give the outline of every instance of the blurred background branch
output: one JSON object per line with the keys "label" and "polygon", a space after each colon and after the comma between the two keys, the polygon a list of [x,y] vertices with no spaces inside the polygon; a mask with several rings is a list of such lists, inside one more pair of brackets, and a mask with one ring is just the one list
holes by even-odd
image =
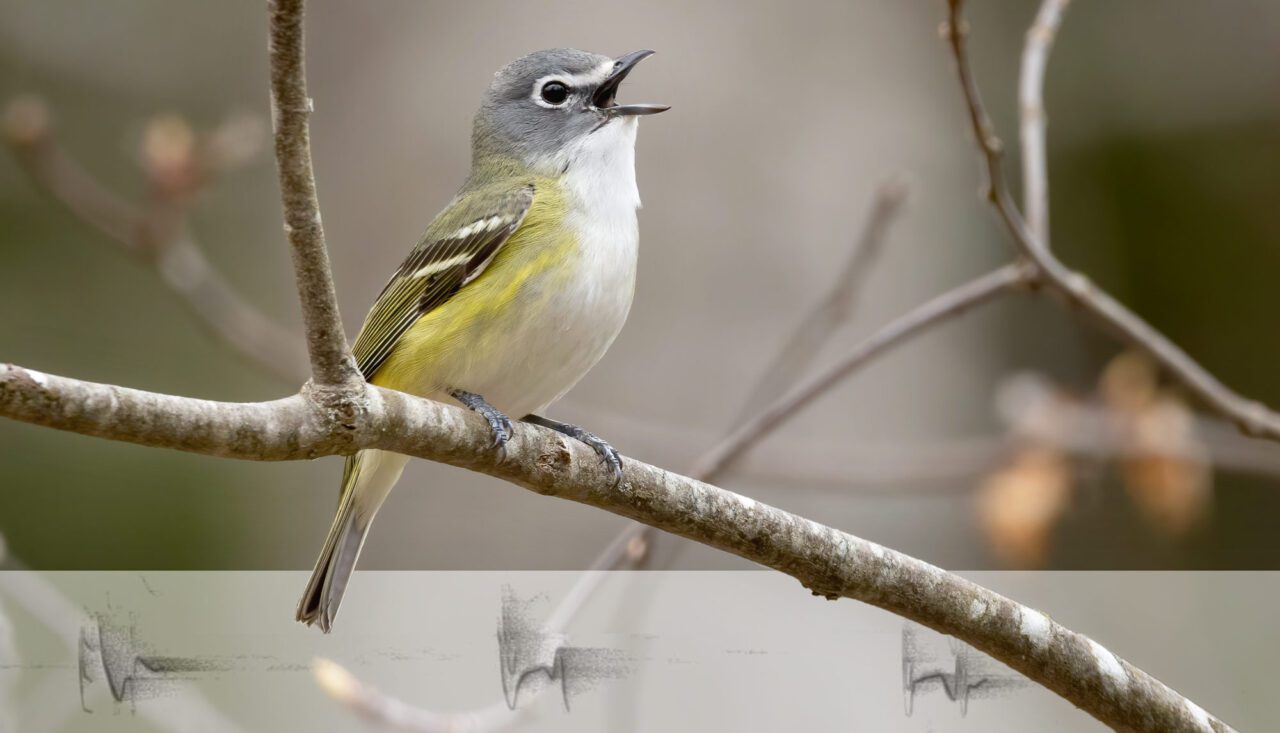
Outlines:
{"label": "blurred background branch", "polygon": [[223,174],[259,154],[265,133],[258,118],[234,114],[209,133],[198,134],[181,115],[159,115],[149,122],[144,133],[140,158],[148,184],[148,196],[142,204],[130,203],[99,182],[57,141],[47,105],[38,97],[27,95],[11,100],[4,112],[4,137],[29,178],[78,219],[122,246],[124,251],[154,269],[160,280],[180,298],[197,320],[247,362],[287,384],[299,384],[305,377],[305,354],[297,334],[281,326],[246,301],[211,264],[189,230],[188,214],[199,193]]}
{"label": "blurred background branch", "polygon": [[[1078,272],[1071,270],[1053,255],[1048,246],[1029,229],[1009,192],[1001,167],[1003,146],[995,132],[983,104],[969,64],[966,48],[968,25],[962,16],[963,0],[949,0],[950,15],[944,29],[954,56],[975,142],[982,157],[987,178],[985,193],[1028,263],[1034,266],[1034,284],[1079,308],[1096,319],[1106,329],[1152,358],[1211,409],[1236,424],[1245,434],[1280,441],[1280,415],[1261,403],[1244,397],[1230,389],[1162,333]],[[1034,170],[1047,170],[1047,163],[1032,163]]]}
{"label": "blurred background branch", "polygon": [[735,424],[748,420],[759,407],[776,399],[794,384],[838,330],[849,322],[864,288],[865,281],[888,238],[891,226],[900,215],[910,191],[908,179],[904,173],[880,185],[844,268],[833,287],[812,310],[799,319],[798,324],[766,368],[736,419]]}
{"label": "blurred background branch", "polygon": [[1048,121],[1043,99],[1045,73],[1055,37],[1070,0],[1049,0],[1041,3],[1034,22],[1028,30],[1022,56],[1019,78],[1020,132],[1022,159],[1024,206],[1029,229],[1047,249],[1050,241],[1049,214],[1049,189],[1046,144],[1046,130]]}

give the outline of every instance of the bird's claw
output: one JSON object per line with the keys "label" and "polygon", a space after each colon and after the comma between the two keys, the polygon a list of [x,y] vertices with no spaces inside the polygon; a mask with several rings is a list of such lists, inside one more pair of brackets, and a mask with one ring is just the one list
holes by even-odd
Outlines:
{"label": "bird's claw", "polygon": [[473,411],[484,417],[488,424],[493,437],[493,447],[501,452],[505,452],[505,446],[513,434],[513,424],[508,416],[490,404],[480,395],[460,390],[456,390],[451,393],[454,398]]}
{"label": "bird's claw", "polygon": [[611,444],[595,435],[584,431],[584,435],[579,439],[593,449],[609,469],[616,483],[622,480],[622,467],[620,454]]}
{"label": "bird's claw", "polygon": [[602,463],[607,466],[611,474],[615,485],[621,482],[623,476],[621,455],[608,442],[578,426],[557,421],[534,414],[529,414],[523,420],[555,431],[589,446],[597,455]]}
{"label": "bird's claw", "polygon": [[494,410],[491,412],[484,412],[480,413],[486,418],[494,438],[493,447],[499,450],[505,450],[505,445],[510,439],[513,433],[513,426],[511,420],[503,413]]}

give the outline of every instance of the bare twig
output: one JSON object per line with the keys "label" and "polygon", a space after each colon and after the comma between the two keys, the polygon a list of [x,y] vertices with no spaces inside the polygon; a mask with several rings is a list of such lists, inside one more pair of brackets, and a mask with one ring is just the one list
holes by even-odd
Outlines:
{"label": "bare twig", "polygon": [[801,318],[797,327],[770,364],[746,401],[736,423],[745,420],[755,411],[776,399],[798,379],[834,333],[850,319],[870,269],[887,239],[888,232],[905,203],[909,190],[906,178],[900,175],[879,187],[862,231],[855,243],[844,270],[826,297],[811,311]]}
{"label": "bare twig", "polygon": [[129,254],[150,265],[205,327],[230,345],[237,354],[255,366],[293,385],[305,380],[306,358],[298,336],[272,321],[240,296],[211,264],[181,221],[181,214],[163,198],[144,209],[112,193],[84,169],[61,146],[53,134],[45,104],[30,96],[13,100],[5,110],[5,137],[29,177],[75,216],[120,245]]}
{"label": "bare twig", "polygon": [[270,5],[270,51],[272,118],[286,233],[289,239],[301,302],[313,380],[320,385],[352,390],[362,379],[350,351],[338,307],[324,236],[311,161],[308,120],[312,109],[312,101],[307,92],[304,68],[303,0],[271,0]]}
{"label": "bare twig", "polygon": [[1046,138],[1047,116],[1043,101],[1044,78],[1048,60],[1058,28],[1070,0],[1044,0],[1033,24],[1027,32],[1020,70],[1019,87],[1024,204],[1029,228],[1046,248],[1050,244],[1048,175],[1046,161]]}
{"label": "bare twig", "polygon": [[[1139,457],[1188,458],[1192,456],[1170,447],[1135,446],[1118,434],[1114,417],[1105,406],[1090,400],[1070,399],[1044,376],[1028,372],[1008,378],[996,392],[997,413],[1010,432],[936,438],[923,441],[851,440],[838,434],[818,436],[780,434],[760,443],[734,466],[733,477],[757,486],[786,486],[788,491],[803,490],[836,492],[856,497],[962,493],[973,489],[969,479],[987,474],[1011,453],[1023,438],[1047,445],[1078,460],[1109,461]],[[1196,415],[1193,430],[1208,450],[1208,459],[1216,471],[1265,478],[1280,478],[1280,446],[1270,441],[1244,436],[1213,414]],[[713,430],[673,426],[627,416],[595,413],[589,423],[624,424],[639,444],[657,444],[665,441],[685,445],[710,444],[719,437]],[[1052,423],[1037,419],[1032,426],[1023,425],[1023,414],[1044,409],[1053,416]],[[1012,403],[1002,397],[1011,390],[1020,393]],[[822,461],[820,457],[840,455],[839,462]]]}
{"label": "bare twig", "polygon": [[880,328],[877,332],[853,348],[833,366],[812,378],[775,402],[754,419],[746,422],[700,460],[691,471],[692,475],[713,480],[720,476],[728,465],[773,430],[796,414],[844,377],[881,353],[942,321],[958,315],[1012,288],[1027,284],[1030,270],[1018,264],[1010,264],[993,271],[940,295]]}
{"label": "bare twig", "polygon": [[1028,227],[1012,198],[1001,170],[1002,145],[994,133],[970,69],[965,44],[968,27],[961,15],[963,0],[949,0],[950,16],[944,30],[954,55],[972,130],[984,162],[987,179],[986,195],[1022,253],[1034,267],[1036,284],[1085,311],[1117,336],[1154,360],[1209,408],[1234,423],[1246,434],[1280,441],[1280,415],[1261,403],[1244,397],[1231,390],[1164,335],[1088,280],[1085,276],[1066,267]]}
{"label": "bare twig", "polygon": [[312,671],[318,685],[328,695],[359,714],[388,728],[404,731],[454,733],[477,733],[494,730],[504,722],[515,719],[519,714],[508,709],[504,703],[489,709],[466,713],[434,713],[403,702],[360,680],[338,663],[322,658],[313,660]]}

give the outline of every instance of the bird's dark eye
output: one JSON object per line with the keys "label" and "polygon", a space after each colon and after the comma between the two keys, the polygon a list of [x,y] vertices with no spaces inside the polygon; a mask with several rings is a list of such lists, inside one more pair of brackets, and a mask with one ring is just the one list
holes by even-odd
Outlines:
{"label": "bird's dark eye", "polygon": [[559,105],[564,103],[568,98],[570,91],[568,86],[561,82],[557,81],[551,81],[542,86],[541,92],[541,98],[550,105]]}

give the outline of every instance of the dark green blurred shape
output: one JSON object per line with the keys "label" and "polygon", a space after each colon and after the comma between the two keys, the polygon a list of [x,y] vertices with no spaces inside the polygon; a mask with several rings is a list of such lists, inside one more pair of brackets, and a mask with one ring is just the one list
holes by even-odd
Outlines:
{"label": "dark green blurred shape", "polygon": [[[1156,136],[1114,136],[1080,149],[1058,151],[1051,160],[1053,244],[1065,260],[1083,271],[1154,325],[1233,389],[1273,406],[1280,404],[1280,175],[1280,119],[1265,120]],[[1280,568],[1280,544],[1275,541],[1274,517],[1280,516],[1280,479],[1250,479],[1217,472],[1213,513],[1207,528],[1186,541],[1171,541],[1148,529],[1123,495],[1113,475],[1078,501],[1079,509],[1060,530],[1053,553],[1055,566],[1098,568]],[[1116,343],[1105,334],[1093,333],[1087,319],[1073,327],[1086,345],[1096,370],[1115,352]]]}

